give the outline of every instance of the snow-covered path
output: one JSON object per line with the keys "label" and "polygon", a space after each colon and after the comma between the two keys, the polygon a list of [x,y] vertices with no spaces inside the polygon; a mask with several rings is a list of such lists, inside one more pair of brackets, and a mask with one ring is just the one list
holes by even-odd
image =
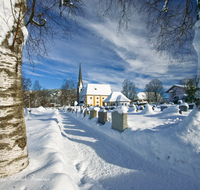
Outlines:
{"label": "snow-covered path", "polygon": [[76,118],[71,114],[60,112],[63,125],[61,131],[62,135],[70,140],[73,147],[78,153],[77,159],[73,160],[81,179],[80,188],[83,189],[90,189],[91,186],[93,190],[102,189],[125,190],[134,189],[143,190],[147,189],[149,190],[164,189],[168,190],[175,189],[199,189],[198,185],[194,179],[167,168],[161,168],[152,164],[124,145],[96,130]]}

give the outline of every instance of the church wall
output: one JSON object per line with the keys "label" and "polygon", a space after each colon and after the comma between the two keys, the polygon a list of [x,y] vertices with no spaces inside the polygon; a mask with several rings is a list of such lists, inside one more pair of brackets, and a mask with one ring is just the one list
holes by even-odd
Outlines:
{"label": "church wall", "polygon": [[86,104],[92,106],[93,104],[93,96],[88,96],[90,95],[86,96]]}
{"label": "church wall", "polygon": [[90,106],[103,106],[103,101],[109,96],[100,96],[94,95],[96,96],[91,95],[87,95],[86,98],[86,104]]}

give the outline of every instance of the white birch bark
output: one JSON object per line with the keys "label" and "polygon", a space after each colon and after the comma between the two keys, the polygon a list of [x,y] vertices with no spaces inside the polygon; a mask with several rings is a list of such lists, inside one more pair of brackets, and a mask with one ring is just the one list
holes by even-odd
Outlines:
{"label": "white birch bark", "polygon": [[28,158],[27,141],[25,123],[24,119],[23,96],[22,97],[21,78],[22,53],[24,42],[24,37],[26,37],[24,32],[26,5],[26,0],[0,0],[1,9],[7,9],[6,16],[0,11],[1,17],[1,23],[6,22],[6,25],[0,29],[4,29],[7,25],[7,28],[6,36],[0,36],[0,103],[0,177],[8,176],[18,172],[24,169],[29,163]]}

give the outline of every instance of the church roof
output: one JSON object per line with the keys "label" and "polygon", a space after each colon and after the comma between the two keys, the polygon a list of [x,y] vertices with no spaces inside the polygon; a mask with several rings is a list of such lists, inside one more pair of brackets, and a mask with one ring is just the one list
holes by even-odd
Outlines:
{"label": "church roof", "polygon": [[174,85],[168,89],[165,93],[169,93],[172,89],[173,90],[174,87],[178,87],[184,89],[185,86],[183,85],[178,85],[176,84]]}
{"label": "church roof", "polygon": [[106,84],[88,84],[86,88],[86,95],[110,95],[112,91],[110,85]]}
{"label": "church roof", "polygon": [[107,102],[131,102],[131,100],[129,99],[124,95],[120,92],[113,92],[104,100],[105,104]]}
{"label": "church roof", "polygon": [[146,94],[145,92],[140,92],[137,94],[137,98],[134,99],[136,100],[142,100],[147,99]]}

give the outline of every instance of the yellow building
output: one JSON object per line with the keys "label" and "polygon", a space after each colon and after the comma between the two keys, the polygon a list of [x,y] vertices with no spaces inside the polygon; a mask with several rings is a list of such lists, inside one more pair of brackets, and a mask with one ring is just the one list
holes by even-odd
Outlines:
{"label": "yellow building", "polygon": [[110,85],[104,84],[87,84],[86,88],[84,88],[82,89],[79,97],[80,99],[80,104],[83,103],[87,106],[103,106],[103,102],[112,92]]}
{"label": "yellow building", "polygon": [[93,106],[103,106],[103,102],[112,92],[110,85],[106,84],[87,84],[86,88],[84,88],[82,78],[81,69],[81,65],[79,65],[79,76],[77,88],[77,99],[78,105]]}

